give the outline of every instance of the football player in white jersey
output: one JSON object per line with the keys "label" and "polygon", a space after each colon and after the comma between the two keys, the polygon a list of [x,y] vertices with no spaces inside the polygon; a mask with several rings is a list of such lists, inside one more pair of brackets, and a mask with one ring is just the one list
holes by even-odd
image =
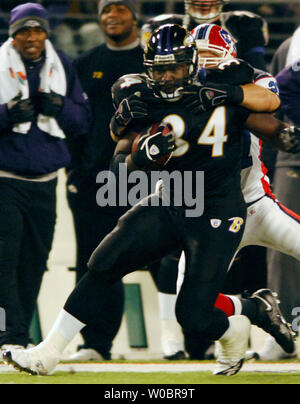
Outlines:
{"label": "football player in white jersey", "polygon": [[[284,207],[273,194],[271,188],[266,168],[261,160],[262,145],[262,141],[252,134],[245,132],[244,152],[243,167],[241,173],[241,177],[242,189],[245,201],[248,205],[248,215],[247,222],[243,238],[239,248],[240,249],[248,245],[259,245],[275,249],[292,256],[300,261],[300,240],[298,236],[300,231],[300,216]],[[225,43],[221,47],[231,49],[230,41],[231,43],[230,35],[219,27],[212,24],[205,24],[198,27],[192,31],[193,36],[195,37],[200,55],[208,51],[218,54],[218,52],[213,44],[218,40],[218,35],[225,38]],[[254,83],[269,89],[275,93],[279,94],[277,83],[275,78],[270,74],[256,69]],[[230,49],[224,58],[219,50],[220,59],[230,60]],[[227,50],[223,48],[223,54]],[[200,56],[200,64],[203,59]]]}
{"label": "football player in white jersey", "polygon": [[[272,248],[292,256],[300,261],[300,241],[298,236],[300,231],[300,217],[283,206],[272,193],[266,168],[260,158],[262,150],[262,140],[247,131],[243,133],[244,139],[244,152],[243,165],[241,173],[241,181],[244,198],[248,206],[248,214],[244,234],[237,253],[244,247],[250,245],[257,245]],[[241,75],[234,76],[235,64],[240,62],[236,59],[236,52],[234,41],[228,32],[213,24],[202,24],[191,31],[196,40],[199,53],[199,81],[209,80],[210,81],[219,80],[210,69],[223,62],[224,68],[229,71],[225,79],[241,80]],[[162,322],[162,345],[165,353],[171,356],[184,349],[182,334],[176,325],[175,310],[171,309],[172,295],[165,295],[160,292],[159,296]],[[254,83],[269,89],[278,94],[278,87],[275,78],[268,73],[256,69]],[[178,291],[184,278],[185,266],[185,258],[183,253],[179,262]],[[235,297],[231,297],[235,308],[235,314],[240,314],[241,306]],[[230,74],[230,66],[232,62],[233,74]],[[220,80],[224,80],[225,76],[220,76]]]}
{"label": "football player in white jersey", "polygon": [[[245,201],[249,205],[247,223],[240,249],[248,245],[258,245],[273,248],[292,256],[300,261],[300,241],[298,236],[300,229],[300,216],[290,211],[281,204],[273,194],[271,189],[266,167],[261,160],[262,145],[262,141],[252,134],[245,132],[243,168],[241,172],[241,180],[243,193]],[[229,60],[234,57],[234,51],[232,47],[230,35],[218,27],[212,24],[202,24],[192,31],[193,36],[195,37],[200,55],[200,63],[205,64],[209,63],[210,58],[205,57],[201,58],[204,52],[211,52],[216,54],[220,57],[219,61]],[[270,74],[256,69],[254,83],[269,89],[279,95],[279,90],[277,84],[276,79]],[[226,40],[218,45],[224,50],[217,50],[215,44],[218,40],[218,36]],[[217,61],[218,57],[213,60]]]}

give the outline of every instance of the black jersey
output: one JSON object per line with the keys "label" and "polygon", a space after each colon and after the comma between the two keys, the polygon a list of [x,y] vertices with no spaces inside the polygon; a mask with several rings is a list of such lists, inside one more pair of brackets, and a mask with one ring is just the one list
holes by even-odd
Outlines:
{"label": "black jersey", "polygon": [[95,48],[80,56],[74,63],[84,90],[87,93],[92,110],[93,116],[93,124],[88,137],[88,144],[85,149],[84,164],[86,169],[92,169],[96,174],[100,170],[107,169],[114,151],[115,144],[111,138],[109,126],[110,120],[115,111],[112,103],[111,88],[115,81],[125,74],[140,72],[144,71],[143,62],[143,51],[139,45],[127,50],[111,50],[105,43]]}
{"label": "black jersey", "polygon": [[[153,98],[152,102],[148,97],[150,115],[142,121],[136,120],[131,123],[136,131],[146,128],[154,123],[165,122],[170,124],[175,135],[177,148],[168,163],[162,168],[170,172],[178,171],[182,173],[204,171],[205,197],[223,197],[240,193],[240,177],[242,150],[242,140],[241,131],[249,114],[244,108],[232,106],[224,106],[195,115],[186,108],[181,100],[173,102],[159,100]],[[122,77],[113,87],[114,102],[118,104],[122,98],[127,97],[132,94],[145,91],[146,83],[146,76],[137,74]]]}
{"label": "black jersey", "polygon": [[[238,57],[247,61],[259,69],[265,70],[265,65],[257,55],[264,54],[264,49],[268,42],[268,28],[267,23],[263,18],[256,14],[245,11],[222,12],[219,18],[213,23],[221,26],[231,34],[237,43]],[[190,31],[200,24],[189,16],[176,14],[165,14],[151,19],[144,24],[141,31],[142,39],[142,43],[146,43],[146,42],[153,30],[164,24],[173,23],[185,26]]]}

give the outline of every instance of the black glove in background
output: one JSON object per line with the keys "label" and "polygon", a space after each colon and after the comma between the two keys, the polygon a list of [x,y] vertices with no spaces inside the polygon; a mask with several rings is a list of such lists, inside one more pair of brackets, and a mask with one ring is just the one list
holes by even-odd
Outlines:
{"label": "black glove in background", "polygon": [[61,111],[64,105],[64,97],[52,91],[49,93],[41,92],[39,95],[38,100],[38,104],[39,112],[43,115],[55,118]]}
{"label": "black glove in background", "polygon": [[22,100],[22,96],[23,95],[19,94],[17,96],[7,103],[8,118],[10,123],[14,124],[18,124],[27,122],[31,122],[33,121],[35,117],[35,113],[34,106],[31,99],[30,98]]}

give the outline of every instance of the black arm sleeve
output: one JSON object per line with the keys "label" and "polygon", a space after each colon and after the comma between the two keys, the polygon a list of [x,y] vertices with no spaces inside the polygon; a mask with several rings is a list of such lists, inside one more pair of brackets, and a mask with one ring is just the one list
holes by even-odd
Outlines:
{"label": "black arm sleeve", "polygon": [[264,52],[256,52],[254,51],[249,53],[244,56],[245,61],[246,61],[251,65],[256,68],[261,70],[266,71],[267,69],[265,54]]}

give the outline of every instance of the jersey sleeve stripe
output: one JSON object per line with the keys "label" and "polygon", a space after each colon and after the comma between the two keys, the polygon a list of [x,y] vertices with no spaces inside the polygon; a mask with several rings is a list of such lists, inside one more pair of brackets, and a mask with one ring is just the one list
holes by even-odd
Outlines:
{"label": "jersey sleeve stripe", "polygon": [[300,216],[291,210],[289,209],[279,202],[277,202],[281,210],[282,210],[289,216],[293,219],[297,221],[299,224],[300,222]]}
{"label": "jersey sleeve stripe", "polygon": [[273,195],[267,175],[268,171],[262,160],[261,161],[262,155],[262,148],[263,142],[260,138],[259,143],[260,150],[259,153],[259,159],[261,163],[261,171],[263,175],[261,179],[261,183],[264,190],[265,194],[270,196],[272,197]]}
{"label": "jersey sleeve stripe", "polygon": [[256,84],[260,81],[266,79],[271,79],[269,80],[273,79],[273,77],[269,75],[266,74],[265,76],[261,76],[256,80],[253,82]]}

